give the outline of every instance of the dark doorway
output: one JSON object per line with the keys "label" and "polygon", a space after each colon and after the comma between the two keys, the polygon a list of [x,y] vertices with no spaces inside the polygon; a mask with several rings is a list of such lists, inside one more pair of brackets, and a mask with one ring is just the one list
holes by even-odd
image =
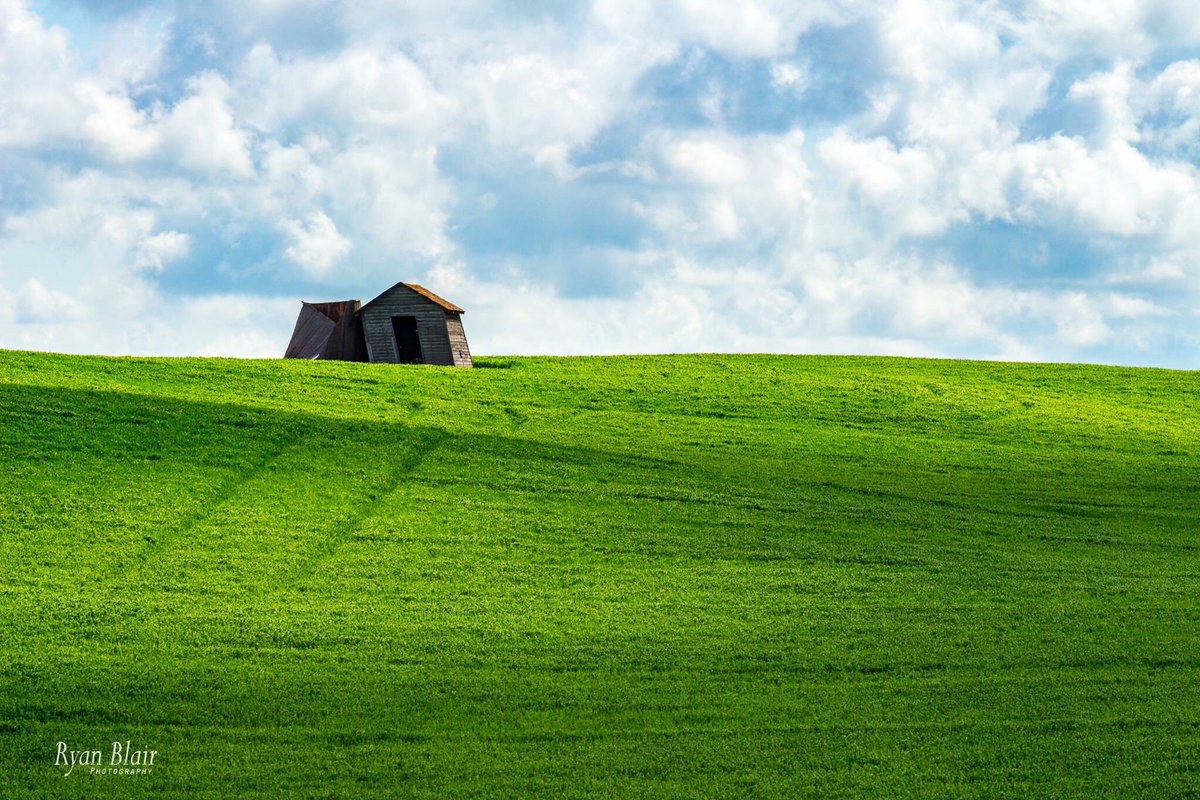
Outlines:
{"label": "dark doorway", "polygon": [[396,344],[399,363],[423,363],[422,351],[417,326],[417,319],[413,316],[395,316],[391,318]]}

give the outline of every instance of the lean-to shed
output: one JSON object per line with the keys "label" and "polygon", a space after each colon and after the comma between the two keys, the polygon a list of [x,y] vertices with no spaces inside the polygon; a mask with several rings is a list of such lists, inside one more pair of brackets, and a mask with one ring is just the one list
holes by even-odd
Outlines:
{"label": "lean-to shed", "polygon": [[350,360],[392,363],[420,363],[461,366],[473,366],[461,319],[464,310],[418,284],[401,282],[396,284],[361,307],[358,300],[303,304],[285,357]]}

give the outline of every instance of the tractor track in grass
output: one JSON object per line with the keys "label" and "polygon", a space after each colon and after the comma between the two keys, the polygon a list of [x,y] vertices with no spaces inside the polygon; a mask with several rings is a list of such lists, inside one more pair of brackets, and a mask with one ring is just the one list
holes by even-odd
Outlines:
{"label": "tractor track in grass", "polygon": [[345,517],[310,551],[308,555],[290,570],[279,577],[277,591],[284,592],[289,591],[306,578],[315,573],[321,564],[334,556],[360,527],[364,521],[376,515],[381,507],[400,487],[406,476],[410,474],[452,437],[448,432],[434,429],[427,436],[426,440],[392,468],[386,487],[369,494],[366,502],[356,507],[351,514]]}
{"label": "tractor track in grass", "polygon": [[[309,428],[301,428],[256,463],[223,482],[199,510],[188,515],[178,526],[145,545],[121,574],[120,583],[147,577],[162,566],[162,560],[191,533],[214,521],[224,511],[235,517],[238,505],[247,501],[254,503],[251,487],[277,467],[283,468],[291,457],[306,458],[319,451],[319,432]],[[427,429],[418,442],[391,466],[385,480],[375,487],[363,487],[348,512],[331,518],[313,538],[311,547],[299,562],[276,573],[272,590],[253,594],[272,594],[288,590],[318,569],[319,565],[335,555],[366,519],[376,516],[380,506],[400,488],[404,479],[429,455],[443,445],[451,436],[440,429]]]}
{"label": "tractor track in grass", "polygon": [[217,509],[234,498],[248,484],[281,460],[305,440],[307,431],[300,430],[282,440],[279,446],[269,451],[257,462],[235,473],[217,485],[215,492],[203,500],[199,509],[184,516],[177,526],[168,531],[164,531],[140,549],[117,577],[121,579],[127,578],[153,564],[155,558],[214,514]]}

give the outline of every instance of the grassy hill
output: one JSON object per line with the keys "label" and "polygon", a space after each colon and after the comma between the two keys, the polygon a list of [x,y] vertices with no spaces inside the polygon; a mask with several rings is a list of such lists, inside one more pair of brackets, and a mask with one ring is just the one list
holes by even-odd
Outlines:
{"label": "grassy hill", "polygon": [[[1196,797],[1200,782],[1200,374],[1141,369],[843,357],[699,356],[480,359],[476,370],[281,361],[123,359],[0,352],[0,797],[204,797],[691,796]],[[57,743],[109,752],[114,739],[159,752],[149,776],[98,776],[54,766]]]}

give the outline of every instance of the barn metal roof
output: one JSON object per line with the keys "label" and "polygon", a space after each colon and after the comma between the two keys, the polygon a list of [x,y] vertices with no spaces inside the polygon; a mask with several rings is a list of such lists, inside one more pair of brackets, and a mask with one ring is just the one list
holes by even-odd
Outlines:
{"label": "barn metal roof", "polygon": [[313,303],[304,301],[284,358],[328,358],[354,360],[354,352],[344,352],[346,348],[344,332],[361,304],[358,300]]}
{"label": "barn metal roof", "polygon": [[364,310],[380,297],[398,286],[403,286],[421,295],[427,299],[437,304],[447,311],[458,313],[465,313],[465,310],[416,283],[401,282],[394,285],[378,296],[362,306]]}
{"label": "barn metal roof", "polygon": [[334,320],[310,303],[303,303],[290,341],[284,357],[291,358],[318,359],[324,351],[336,326]]}

